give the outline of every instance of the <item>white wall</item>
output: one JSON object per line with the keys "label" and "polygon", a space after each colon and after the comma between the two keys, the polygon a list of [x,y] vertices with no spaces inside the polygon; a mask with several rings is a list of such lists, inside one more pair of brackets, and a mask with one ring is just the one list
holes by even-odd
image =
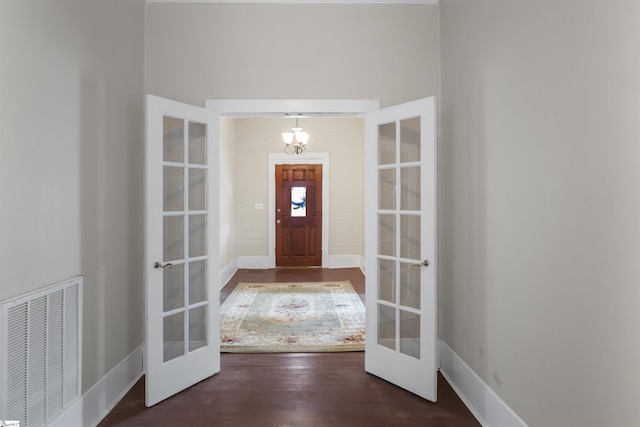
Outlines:
{"label": "white wall", "polygon": [[633,427],[640,424],[640,264],[640,2],[633,0],[612,1],[606,0],[441,0],[442,86],[440,160],[440,336],[529,426]]}
{"label": "white wall", "polygon": [[25,293],[79,274],[84,274],[84,359],[83,388],[84,392],[143,341],[142,253],[144,136],[143,121],[144,2],[131,0],[99,1],[19,1],[1,0],[0,8],[0,300]]}
{"label": "white wall", "polygon": [[203,106],[205,99],[380,99],[382,107],[437,94],[438,87],[438,36],[437,7],[424,5],[214,4],[147,4],[147,80],[149,93]]}

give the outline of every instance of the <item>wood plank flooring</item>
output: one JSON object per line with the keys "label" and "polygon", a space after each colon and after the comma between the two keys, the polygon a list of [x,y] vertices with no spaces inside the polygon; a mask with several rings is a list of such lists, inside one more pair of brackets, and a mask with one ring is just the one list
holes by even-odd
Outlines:
{"label": "wood plank flooring", "polygon": [[[221,353],[221,372],[150,408],[144,406],[144,381],[140,380],[98,426],[149,426],[168,425],[191,426],[225,426],[322,427],[326,426],[399,427],[475,427],[480,425],[442,377],[438,375],[438,403],[431,403],[372,375],[364,372],[364,352],[342,353],[239,354]],[[364,298],[364,277],[359,269],[283,269],[285,270],[239,271],[222,291],[221,300],[225,299],[238,282],[272,282],[350,280],[360,296]]]}

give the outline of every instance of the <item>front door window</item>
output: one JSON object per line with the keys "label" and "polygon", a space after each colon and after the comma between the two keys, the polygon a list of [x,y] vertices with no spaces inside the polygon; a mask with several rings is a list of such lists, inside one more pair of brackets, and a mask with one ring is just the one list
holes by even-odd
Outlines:
{"label": "front door window", "polygon": [[291,217],[306,217],[306,187],[291,187]]}

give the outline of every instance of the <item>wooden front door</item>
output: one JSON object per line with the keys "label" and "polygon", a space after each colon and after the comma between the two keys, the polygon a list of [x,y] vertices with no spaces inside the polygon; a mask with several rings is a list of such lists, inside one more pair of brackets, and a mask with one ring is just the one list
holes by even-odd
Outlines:
{"label": "wooden front door", "polygon": [[276,165],[276,257],[276,266],[288,267],[322,266],[322,165],[302,165]]}

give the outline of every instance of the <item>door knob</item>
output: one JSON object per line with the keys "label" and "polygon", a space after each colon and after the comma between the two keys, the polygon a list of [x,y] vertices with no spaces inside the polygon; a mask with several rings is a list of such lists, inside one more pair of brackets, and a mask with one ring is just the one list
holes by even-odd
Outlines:
{"label": "door knob", "polygon": [[425,260],[421,263],[417,264],[412,264],[411,266],[413,270],[415,270],[423,266],[427,267],[428,265],[429,267],[429,260]]}
{"label": "door knob", "polygon": [[155,262],[154,267],[156,269],[162,269],[166,268],[171,269],[173,265],[172,264],[172,263],[161,264],[160,262]]}
{"label": "door knob", "polygon": [[281,220],[276,220],[276,224],[280,224],[281,222]]}

